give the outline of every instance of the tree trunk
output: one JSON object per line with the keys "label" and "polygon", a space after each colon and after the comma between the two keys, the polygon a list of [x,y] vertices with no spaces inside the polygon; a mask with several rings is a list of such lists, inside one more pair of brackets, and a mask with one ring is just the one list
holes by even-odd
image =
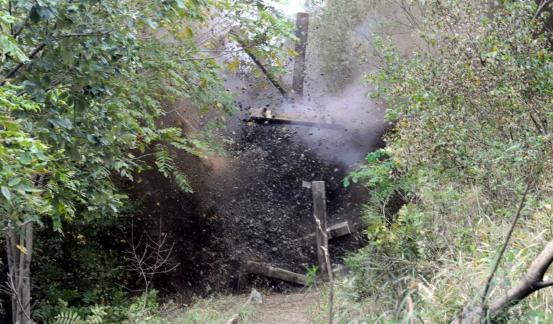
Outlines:
{"label": "tree trunk", "polygon": [[297,13],[296,20],[296,37],[298,38],[298,42],[296,43],[295,50],[297,54],[295,58],[293,74],[293,87],[294,94],[300,98],[302,98],[304,93],[304,83],[306,71],[306,56],[308,40],[309,18],[309,13],[299,12],[301,13]]}
{"label": "tree trunk", "polygon": [[31,318],[31,295],[30,268],[33,244],[33,226],[32,222],[26,222],[22,225],[18,234],[12,221],[9,221],[5,231],[6,245],[8,260],[8,280],[7,285],[11,293],[12,322],[15,324],[27,324],[32,323]]}

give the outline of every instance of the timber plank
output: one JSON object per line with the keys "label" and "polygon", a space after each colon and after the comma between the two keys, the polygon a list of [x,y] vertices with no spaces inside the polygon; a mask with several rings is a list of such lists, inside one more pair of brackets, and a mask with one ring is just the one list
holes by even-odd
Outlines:
{"label": "timber plank", "polygon": [[327,128],[338,129],[342,127],[334,123],[330,117],[306,116],[299,114],[276,112],[269,110],[261,109],[257,109],[252,111],[249,117],[249,121],[261,123],[266,123],[264,122],[279,124],[288,124],[306,126],[313,126],[323,128]]}
{"label": "timber plank", "polygon": [[[328,239],[330,240],[348,235],[350,235],[352,232],[351,228],[348,221],[344,221],[333,225],[327,228]],[[301,239],[308,241],[314,240],[316,237],[316,233],[310,233],[310,234],[303,236]]]}
{"label": "timber plank", "polygon": [[245,270],[249,272],[265,276],[271,278],[277,279],[294,283],[301,285],[306,285],[307,279],[305,275],[300,274],[296,273],[283,269],[275,267],[267,263],[256,262],[250,260],[245,263]]}

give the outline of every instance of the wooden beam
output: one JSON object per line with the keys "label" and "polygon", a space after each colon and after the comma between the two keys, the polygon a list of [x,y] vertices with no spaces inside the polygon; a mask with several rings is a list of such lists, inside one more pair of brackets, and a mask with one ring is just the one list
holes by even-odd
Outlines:
{"label": "wooden beam", "polygon": [[328,269],[326,257],[328,250],[327,218],[326,211],[326,206],[325,181],[313,181],[311,186],[312,190],[313,206],[313,214],[316,226],[316,231],[317,257],[321,273],[321,277],[325,280],[329,280],[329,273],[333,270]]}
{"label": "wooden beam", "polygon": [[301,98],[304,92],[304,85],[306,66],[306,56],[308,41],[309,19],[309,14],[301,12],[297,13],[296,20],[296,36],[298,40],[295,46],[295,52],[298,54],[295,58],[294,66],[293,79],[293,84],[292,88],[294,92],[294,94]]}
{"label": "wooden beam", "polygon": [[337,129],[342,129],[343,126],[334,123],[330,117],[323,118],[315,116],[311,117],[305,116],[298,114],[284,113],[278,112],[273,112],[269,110],[263,109],[256,109],[252,111],[248,120],[259,123],[266,123],[264,122],[279,124],[287,124],[304,126],[324,128]]}
{"label": "wooden beam", "polygon": [[295,273],[284,269],[278,268],[266,263],[257,262],[253,261],[247,261],[245,265],[245,270],[251,273],[259,274],[267,277],[281,280],[305,286],[307,282],[307,279],[305,275]]}
{"label": "wooden beam", "polygon": [[344,236],[351,234],[351,229],[348,221],[343,221],[345,222],[338,223],[328,228],[329,234],[329,239],[331,239]]}
{"label": "wooden beam", "polygon": [[[333,225],[327,228],[327,232],[328,238],[329,240],[340,237],[346,236],[351,234],[351,229],[348,221],[344,221]],[[301,239],[307,241],[311,241],[315,239],[316,239],[316,233],[314,232],[302,237]]]}

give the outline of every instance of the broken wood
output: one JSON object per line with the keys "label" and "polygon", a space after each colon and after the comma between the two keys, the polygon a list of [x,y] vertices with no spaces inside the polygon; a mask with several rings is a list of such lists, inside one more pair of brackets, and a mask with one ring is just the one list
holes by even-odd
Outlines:
{"label": "broken wood", "polygon": [[287,124],[305,126],[312,126],[321,128],[340,129],[341,127],[340,125],[333,123],[333,121],[330,117],[326,116],[322,117],[314,116],[311,117],[298,114],[277,112],[265,109],[257,109],[252,111],[248,120],[253,122],[264,123]]}
{"label": "broken wood", "polygon": [[247,41],[243,39],[241,35],[243,34],[239,29],[233,28],[229,33],[234,36],[234,38],[238,44],[242,47],[244,51],[256,65],[267,78],[271,83],[280,93],[284,98],[289,98],[289,92],[279,79],[275,75],[269,71],[257,56],[252,49],[252,45],[247,43]]}
{"label": "broken wood", "polygon": [[313,181],[311,186],[312,190],[313,206],[313,215],[315,219],[316,229],[316,234],[317,256],[322,279],[329,280],[329,274],[332,270],[328,268],[326,255],[328,252],[327,218],[326,211],[326,206],[325,181]]}
{"label": "broken wood", "polygon": [[[328,238],[329,240],[340,237],[346,236],[351,234],[351,229],[348,221],[344,221],[331,226],[327,228],[327,232]],[[302,237],[301,239],[307,241],[311,241],[315,239],[316,237],[316,233],[314,232]]]}
{"label": "broken wood", "polygon": [[278,268],[266,263],[257,262],[253,261],[247,261],[245,265],[245,270],[251,273],[259,274],[267,277],[281,280],[305,286],[307,282],[307,279],[305,275],[295,273],[284,269]]}
{"label": "broken wood", "polygon": [[295,52],[298,54],[295,58],[294,66],[293,79],[293,84],[292,88],[295,94],[301,98],[303,95],[304,89],[304,85],[306,66],[306,56],[308,40],[309,14],[301,12],[297,13],[296,22],[296,36],[298,40],[295,47]]}

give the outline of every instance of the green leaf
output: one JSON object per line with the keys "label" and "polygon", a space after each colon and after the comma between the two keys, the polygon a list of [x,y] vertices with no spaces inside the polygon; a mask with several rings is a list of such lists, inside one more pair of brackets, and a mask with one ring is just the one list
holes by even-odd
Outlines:
{"label": "green leaf", "polygon": [[10,201],[11,199],[11,194],[8,188],[4,186],[1,187],[1,192],[6,199],[6,200]]}
{"label": "green leaf", "polygon": [[32,162],[32,155],[30,153],[26,152],[24,152],[19,159],[21,164],[26,165],[30,165]]}
{"label": "green leaf", "polygon": [[56,17],[57,13],[57,10],[53,7],[38,5],[33,6],[29,14],[29,18],[34,22],[36,23],[40,21],[41,20],[49,20]]}
{"label": "green leaf", "polygon": [[159,26],[158,25],[157,22],[153,21],[153,20],[148,18],[147,20],[146,18],[146,22],[150,28],[155,29]]}
{"label": "green leaf", "polygon": [[13,38],[12,36],[3,34],[0,34],[0,53],[10,54],[11,55],[16,58],[19,62],[26,62],[29,60],[28,58],[22,50],[18,47],[17,43]]}
{"label": "green leaf", "polygon": [[54,231],[61,233],[62,231],[62,224],[61,219],[59,214],[55,214],[53,215],[52,216],[52,223]]}
{"label": "green leaf", "polygon": [[21,182],[21,178],[17,177],[12,178],[8,183],[8,186],[12,187],[17,185]]}
{"label": "green leaf", "polygon": [[184,9],[185,7],[185,2],[182,0],[176,0],[177,7],[181,9]]}
{"label": "green leaf", "polygon": [[89,134],[87,135],[87,139],[90,143],[94,144],[98,144],[98,140],[96,136],[91,134]]}
{"label": "green leaf", "polygon": [[57,120],[56,121],[57,125],[58,125],[66,129],[72,129],[72,122],[67,118],[61,118]]}

